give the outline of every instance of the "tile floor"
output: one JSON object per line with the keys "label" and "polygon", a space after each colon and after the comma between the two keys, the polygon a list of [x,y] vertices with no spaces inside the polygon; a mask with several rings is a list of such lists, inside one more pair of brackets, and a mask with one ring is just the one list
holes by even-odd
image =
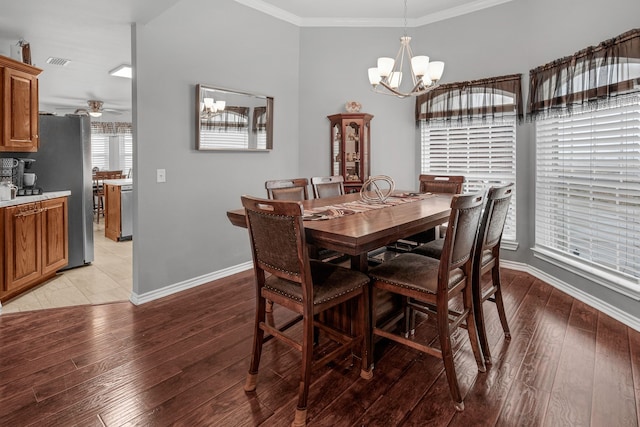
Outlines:
{"label": "tile floor", "polygon": [[104,237],[104,223],[101,219],[100,225],[94,222],[94,244],[95,260],[89,265],[60,272],[55,277],[41,285],[1,305],[1,314],[76,305],[95,304],[129,300],[132,288],[132,241],[115,242]]}

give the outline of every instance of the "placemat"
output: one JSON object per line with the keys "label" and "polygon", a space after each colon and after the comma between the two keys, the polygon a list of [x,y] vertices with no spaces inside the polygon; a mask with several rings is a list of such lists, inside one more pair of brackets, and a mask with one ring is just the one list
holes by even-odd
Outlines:
{"label": "placemat", "polygon": [[377,203],[371,204],[359,200],[309,209],[304,209],[303,220],[326,220],[336,218],[343,216],[371,210],[384,208],[417,201],[427,198],[432,197],[433,193],[395,193],[388,197],[384,203]]}

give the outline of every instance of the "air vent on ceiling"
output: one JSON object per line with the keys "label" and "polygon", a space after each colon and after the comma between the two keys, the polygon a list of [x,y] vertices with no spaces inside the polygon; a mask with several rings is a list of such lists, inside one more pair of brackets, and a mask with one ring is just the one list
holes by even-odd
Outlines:
{"label": "air vent on ceiling", "polygon": [[70,61],[70,60],[62,58],[53,57],[49,57],[46,61],[46,63],[58,66],[66,66]]}

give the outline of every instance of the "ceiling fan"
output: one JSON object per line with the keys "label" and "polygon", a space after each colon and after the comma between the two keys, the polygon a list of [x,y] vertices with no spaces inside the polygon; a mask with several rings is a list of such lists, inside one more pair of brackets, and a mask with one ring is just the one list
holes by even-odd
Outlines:
{"label": "ceiling fan", "polygon": [[80,109],[76,109],[75,114],[87,114],[93,117],[98,117],[102,116],[103,110],[103,101],[95,100],[87,100],[88,108]]}

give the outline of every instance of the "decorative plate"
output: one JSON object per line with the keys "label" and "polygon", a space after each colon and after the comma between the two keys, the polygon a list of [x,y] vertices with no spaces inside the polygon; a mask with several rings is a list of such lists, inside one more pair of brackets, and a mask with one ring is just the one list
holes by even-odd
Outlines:
{"label": "decorative plate", "polygon": [[345,104],[345,108],[348,113],[355,113],[359,112],[361,108],[361,104],[359,102],[355,101],[349,101]]}

